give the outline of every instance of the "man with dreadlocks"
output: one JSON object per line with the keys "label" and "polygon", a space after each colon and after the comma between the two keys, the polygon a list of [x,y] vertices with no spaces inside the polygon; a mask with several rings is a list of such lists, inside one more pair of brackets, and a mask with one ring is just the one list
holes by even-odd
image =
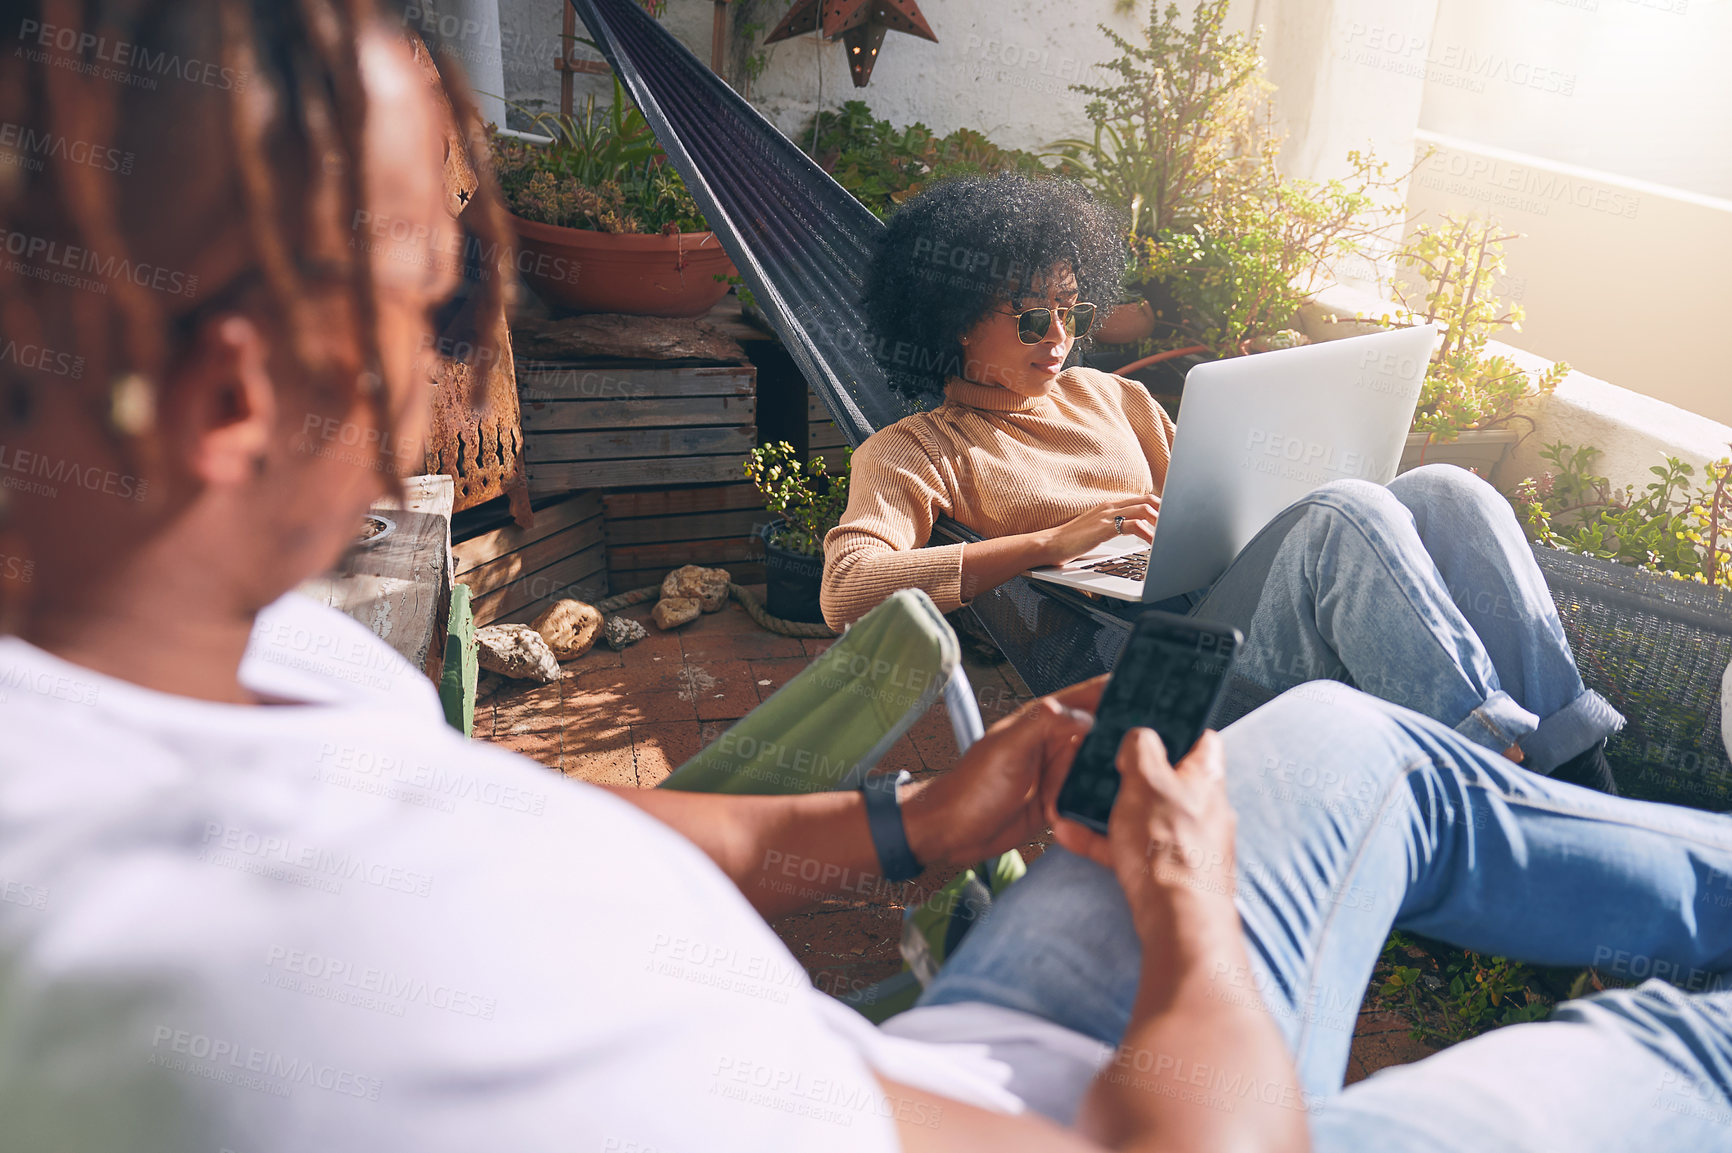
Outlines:
{"label": "man with dreadlocks", "polygon": [[[1172,765],[1146,729],[1127,738],[1110,837],[1057,822],[1058,842],[971,933],[918,1006],[881,1032],[815,989],[763,920],[876,873],[881,857],[942,873],[1037,837],[1103,685],[1080,684],[1000,722],[947,773],[887,796],[726,797],[581,786],[447,729],[426,686],[349,684],[342,669],[402,671],[371,633],[284,593],[337,560],[388,471],[308,448],[303,432],[336,423],[383,447],[425,430],[429,347],[463,282],[497,293],[498,207],[485,183],[460,239],[440,183],[449,125],[472,123],[463,91],[429,89],[397,30],[357,0],[40,0],[0,24],[0,674],[0,1146],[18,1151],[611,1150],[1059,1150],[1544,1149],[1725,1147],[1732,1011],[1723,991],[1617,990],[1341,1093],[1354,1009],[1392,920],[1468,945],[1581,963],[1618,958],[1707,990],[1732,963],[1732,828],[1721,818],[1604,796],[1528,775],[1429,720],[1325,682],[1290,692]],[[450,808],[418,806],[371,785],[390,778],[450,782]],[[308,645],[343,657],[297,677],[270,660]]]}

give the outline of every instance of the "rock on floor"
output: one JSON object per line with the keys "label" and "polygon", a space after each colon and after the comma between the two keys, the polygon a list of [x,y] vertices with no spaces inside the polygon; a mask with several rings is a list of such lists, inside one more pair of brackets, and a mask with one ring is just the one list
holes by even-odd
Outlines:
{"label": "rock on floor", "polygon": [[680,597],[663,597],[657,604],[652,612],[652,620],[661,630],[670,630],[686,624],[700,616],[702,612],[700,601],[694,598]]}
{"label": "rock on floor", "polygon": [[642,624],[631,618],[616,615],[606,619],[603,630],[603,639],[610,649],[619,651],[634,643],[643,639],[649,634]]}
{"label": "rock on floor", "polygon": [[546,640],[556,659],[562,662],[579,658],[593,646],[603,625],[603,615],[589,604],[573,599],[560,599],[536,618],[531,627]]}
{"label": "rock on floor", "polygon": [[708,613],[719,611],[727,603],[731,576],[727,570],[690,565],[685,565],[665,575],[661,590],[661,598],[690,598],[699,601],[702,611]]}
{"label": "rock on floor", "polygon": [[480,668],[514,679],[528,679],[546,683],[558,680],[560,676],[559,663],[545,639],[529,625],[521,624],[486,625],[475,633]]}

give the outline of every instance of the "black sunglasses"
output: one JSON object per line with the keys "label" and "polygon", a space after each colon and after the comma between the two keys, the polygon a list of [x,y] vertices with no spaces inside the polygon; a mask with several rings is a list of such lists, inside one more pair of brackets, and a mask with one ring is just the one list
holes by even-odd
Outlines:
{"label": "black sunglasses", "polygon": [[1018,322],[1018,337],[1025,346],[1037,344],[1046,338],[1056,312],[1063,330],[1072,337],[1081,337],[1091,329],[1097,307],[1094,303],[1079,302],[1071,306],[1056,308],[1038,307],[1014,314]]}

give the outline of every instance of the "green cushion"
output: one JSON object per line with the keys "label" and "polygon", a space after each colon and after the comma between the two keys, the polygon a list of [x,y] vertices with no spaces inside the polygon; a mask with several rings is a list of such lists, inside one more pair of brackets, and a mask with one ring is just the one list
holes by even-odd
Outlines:
{"label": "green cushion", "polygon": [[660,787],[695,792],[786,795],[857,787],[870,769],[933,703],[958,665],[959,649],[954,633],[925,592],[901,589],[865,616],[785,686],[667,778]]}

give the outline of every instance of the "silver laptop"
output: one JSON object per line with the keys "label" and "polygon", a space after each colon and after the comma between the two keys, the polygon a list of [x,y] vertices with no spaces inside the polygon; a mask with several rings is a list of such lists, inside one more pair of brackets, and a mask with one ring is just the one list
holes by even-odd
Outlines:
{"label": "silver laptop", "polygon": [[1030,569],[1028,577],[1126,601],[1156,602],[1213,584],[1248,542],[1282,510],[1329,481],[1352,477],[1384,485],[1394,478],[1428,363],[1439,335],[1434,328],[1422,326],[1196,365],[1189,373],[1152,547],[1131,534],[1113,538],[1068,564]]}

